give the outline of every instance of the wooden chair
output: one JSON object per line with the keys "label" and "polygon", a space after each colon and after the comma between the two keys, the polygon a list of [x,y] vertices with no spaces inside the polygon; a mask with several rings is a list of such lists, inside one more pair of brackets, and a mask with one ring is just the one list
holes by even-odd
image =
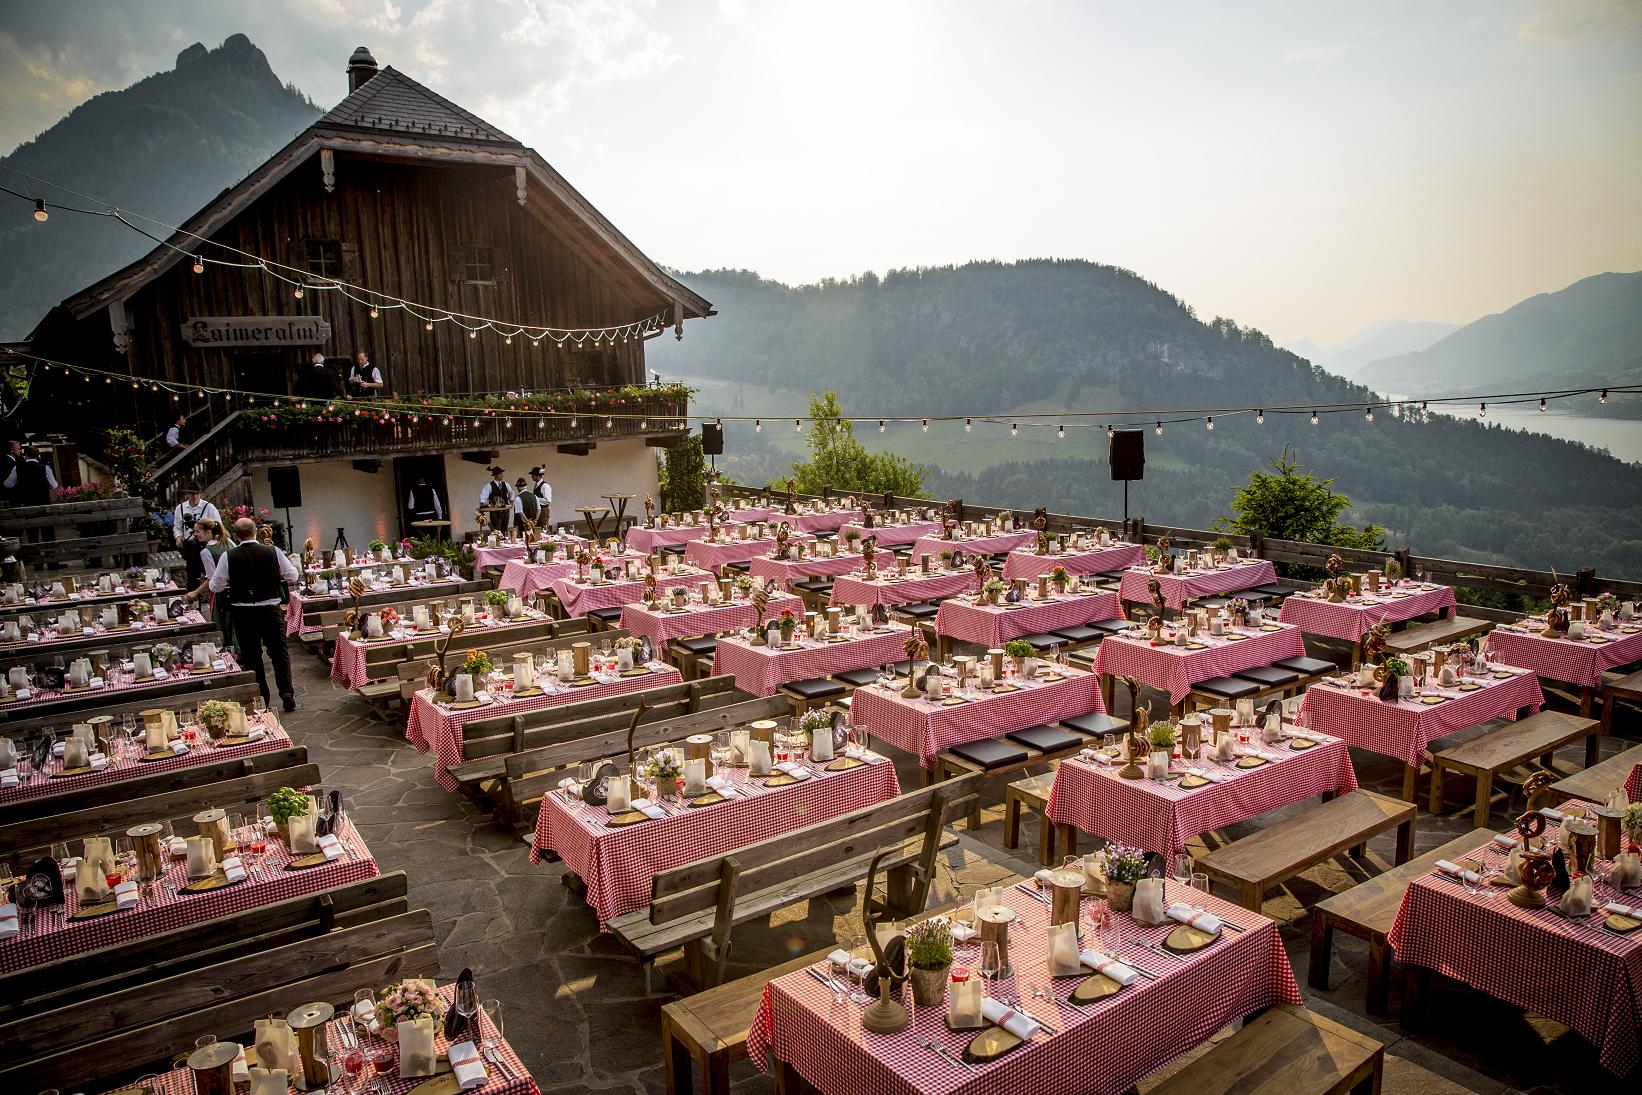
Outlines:
{"label": "wooden chair", "polygon": [[653,875],[651,905],[612,919],[608,925],[613,937],[643,963],[647,982],[655,958],[683,946],[687,963],[682,978],[692,989],[720,984],[729,958],[733,926],[856,882],[867,875],[873,858],[882,850],[890,852],[879,864],[887,872],[885,898],[867,894],[868,912],[905,919],[923,911],[939,850],[957,841],[945,825],[968,812],[978,790],[979,778],[970,777],[922,789],[724,854],[709,857]]}
{"label": "wooden chair", "polygon": [[1384,1051],[1383,1043],[1303,1008],[1281,1003],[1244,1024],[1242,1028],[1151,1089],[1151,1095],[1343,1095],[1378,1095],[1381,1089]]}
{"label": "wooden chair", "polygon": [[1196,859],[1194,867],[1214,880],[1239,890],[1239,904],[1258,912],[1266,890],[1349,848],[1353,857],[1361,858],[1367,840],[1392,828],[1398,831],[1395,863],[1406,863],[1412,849],[1416,807],[1407,802],[1359,789],[1280,821]]}
{"label": "wooden chair", "polygon": [[1600,742],[1598,721],[1549,710],[1544,710],[1514,722],[1503,722],[1483,735],[1433,753],[1429,808],[1431,814],[1439,813],[1443,807],[1444,771],[1450,771],[1474,777],[1476,790],[1474,824],[1479,827],[1487,825],[1491,809],[1493,781],[1496,776],[1536,757],[1548,768],[1557,749],[1583,738],[1585,742],[1585,763],[1588,768],[1596,763]]}

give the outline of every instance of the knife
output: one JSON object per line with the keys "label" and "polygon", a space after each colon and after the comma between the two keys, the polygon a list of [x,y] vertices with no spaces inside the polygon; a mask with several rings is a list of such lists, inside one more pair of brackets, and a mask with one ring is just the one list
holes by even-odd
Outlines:
{"label": "knife", "polygon": [[1184,963],[1186,959],[1182,956],[1171,953],[1154,944],[1132,937],[1125,937],[1127,942],[1135,946],[1151,951],[1156,954]]}

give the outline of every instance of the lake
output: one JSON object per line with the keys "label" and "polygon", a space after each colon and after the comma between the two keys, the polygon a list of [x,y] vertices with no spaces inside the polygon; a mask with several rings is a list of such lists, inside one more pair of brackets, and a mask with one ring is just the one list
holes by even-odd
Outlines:
{"label": "lake", "polygon": [[[1642,420],[1590,417],[1550,409],[1542,413],[1532,404],[1488,409],[1488,419],[1507,427],[1527,430],[1608,450],[1615,458],[1632,463],[1642,463]],[[1456,407],[1431,407],[1434,412],[1447,413],[1459,417],[1475,417],[1475,410],[1464,411]]]}

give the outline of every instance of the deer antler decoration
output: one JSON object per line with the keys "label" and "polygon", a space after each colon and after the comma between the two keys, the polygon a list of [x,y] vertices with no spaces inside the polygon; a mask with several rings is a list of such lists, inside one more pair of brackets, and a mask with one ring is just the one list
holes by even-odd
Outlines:
{"label": "deer antler decoration", "polygon": [[454,615],[449,620],[448,631],[435,641],[434,650],[436,661],[429,669],[427,679],[428,685],[436,692],[443,688],[448,678],[446,671],[446,658],[451,642],[465,629],[465,621],[459,616]]}
{"label": "deer antler decoration", "polygon": [[756,586],[750,597],[750,601],[756,612],[755,633],[750,645],[766,645],[762,623],[768,603],[768,594],[763,586]]}
{"label": "deer antler decoration", "polygon": [[1141,779],[1144,775],[1144,771],[1137,762],[1138,756],[1143,755],[1141,749],[1150,750],[1145,735],[1149,714],[1138,702],[1140,683],[1134,676],[1125,675],[1119,678],[1129,692],[1131,713],[1127,735],[1127,763],[1117,772],[1120,777],[1128,779]]}

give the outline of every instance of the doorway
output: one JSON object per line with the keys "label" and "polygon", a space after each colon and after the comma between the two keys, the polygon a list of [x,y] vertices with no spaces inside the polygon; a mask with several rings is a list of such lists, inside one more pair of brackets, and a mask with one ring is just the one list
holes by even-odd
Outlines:
{"label": "doorway", "polygon": [[[398,514],[401,538],[425,535],[425,530],[410,528],[411,515],[406,505],[413,486],[421,477],[435,490],[445,520],[451,520],[452,506],[446,484],[445,461],[443,455],[398,457],[394,459],[395,491],[395,504]],[[450,539],[447,525],[441,538]]]}

